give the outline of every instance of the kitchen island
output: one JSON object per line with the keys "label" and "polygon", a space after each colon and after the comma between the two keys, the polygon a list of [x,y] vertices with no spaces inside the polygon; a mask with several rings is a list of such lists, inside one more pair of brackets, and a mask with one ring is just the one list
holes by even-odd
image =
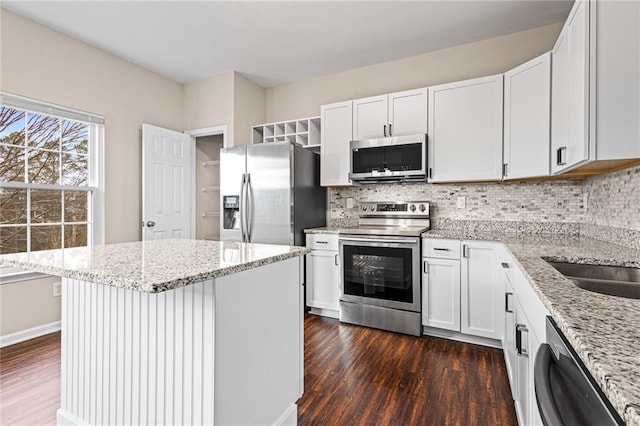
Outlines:
{"label": "kitchen island", "polygon": [[303,392],[303,255],[309,251],[301,247],[190,240],[161,240],[23,253],[0,256],[0,264],[63,277],[62,312],[61,404],[57,416],[59,424],[295,424],[297,420],[296,402]]}

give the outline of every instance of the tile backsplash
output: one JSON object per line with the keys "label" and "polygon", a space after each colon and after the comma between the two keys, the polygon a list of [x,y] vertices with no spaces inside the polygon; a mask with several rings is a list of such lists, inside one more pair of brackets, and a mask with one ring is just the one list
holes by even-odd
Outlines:
{"label": "tile backsplash", "polygon": [[[356,226],[361,202],[378,201],[406,201],[425,200],[431,202],[431,215],[433,228],[445,228],[453,223],[469,226],[479,226],[482,221],[499,222],[506,231],[533,233],[555,233],[580,234],[640,249],[640,166],[583,180],[536,182],[464,184],[435,184],[415,183],[366,185],[355,187],[330,187],[328,226]],[[459,197],[465,197],[465,208],[458,208],[457,204]],[[353,198],[353,208],[347,208],[347,198]]]}

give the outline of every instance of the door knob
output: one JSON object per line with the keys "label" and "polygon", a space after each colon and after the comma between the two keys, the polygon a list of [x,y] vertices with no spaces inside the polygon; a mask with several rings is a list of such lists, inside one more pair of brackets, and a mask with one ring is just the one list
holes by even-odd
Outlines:
{"label": "door knob", "polygon": [[153,227],[157,224],[153,221],[149,221],[146,223],[147,227]]}

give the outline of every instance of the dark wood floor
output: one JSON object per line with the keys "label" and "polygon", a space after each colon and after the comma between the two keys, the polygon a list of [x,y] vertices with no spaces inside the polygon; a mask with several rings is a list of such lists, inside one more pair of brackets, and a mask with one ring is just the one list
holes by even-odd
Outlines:
{"label": "dark wood floor", "polygon": [[367,328],[342,324],[335,320],[309,315],[305,321],[305,392],[298,404],[299,424],[308,425],[516,425],[517,421],[508,381],[502,350],[428,337],[413,337]]}
{"label": "dark wood floor", "polygon": [[[427,337],[418,338],[361,327],[342,324],[335,320],[309,315],[305,320],[305,394],[298,404],[299,424],[304,425],[516,425],[516,419],[502,354],[500,350]],[[30,341],[0,349],[0,425],[54,425],[56,409],[59,405],[60,373],[60,333],[54,333]]]}

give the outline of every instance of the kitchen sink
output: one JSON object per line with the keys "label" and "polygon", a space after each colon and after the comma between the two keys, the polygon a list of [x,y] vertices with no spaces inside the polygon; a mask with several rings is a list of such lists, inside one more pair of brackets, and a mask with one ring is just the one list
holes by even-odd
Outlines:
{"label": "kitchen sink", "polygon": [[636,299],[640,299],[640,269],[635,268],[580,264],[556,262],[546,261],[562,274],[571,280],[579,287],[593,292],[622,297]]}

